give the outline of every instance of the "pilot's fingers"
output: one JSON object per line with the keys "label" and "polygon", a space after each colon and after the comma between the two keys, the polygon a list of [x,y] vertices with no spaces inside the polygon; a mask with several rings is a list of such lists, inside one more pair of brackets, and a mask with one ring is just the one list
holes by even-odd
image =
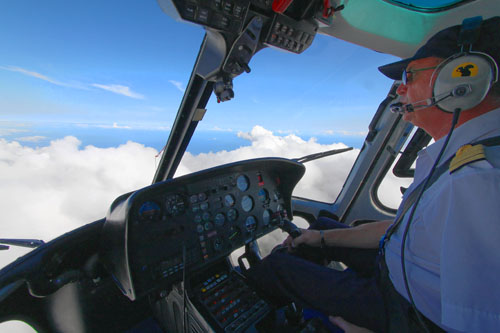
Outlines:
{"label": "pilot's fingers", "polygon": [[308,244],[310,243],[311,233],[313,231],[305,229],[300,229],[301,233],[299,236],[293,239],[292,238],[291,246],[294,248],[301,244]]}
{"label": "pilot's fingers", "polygon": [[304,229],[300,229],[301,231],[301,235],[293,240],[292,244],[293,248],[301,244],[304,244],[315,247],[319,247],[321,244],[321,235],[319,230]]}
{"label": "pilot's fingers", "polygon": [[290,235],[283,241],[282,245],[285,246],[290,246],[292,241],[292,237]]}
{"label": "pilot's fingers", "polygon": [[346,333],[373,333],[373,331],[367,329],[362,327],[357,326],[349,322],[348,322],[341,317],[339,317],[329,316],[329,318],[330,322],[342,329]]}
{"label": "pilot's fingers", "polygon": [[291,236],[289,236],[283,241],[282,246],[286,247],[288,252],[292,252],[293,251],[292,246],[292,240],[293,240]]}

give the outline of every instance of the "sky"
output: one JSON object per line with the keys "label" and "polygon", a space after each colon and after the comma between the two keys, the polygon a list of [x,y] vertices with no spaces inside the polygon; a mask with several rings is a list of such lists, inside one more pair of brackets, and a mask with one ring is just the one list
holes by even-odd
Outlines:
{"label": "sky", "polygon": [[[183,24],[164,14],[154,0],[142,1],[122,0],[69,2],[57,0],[42,3],[33,0],[4,1],[0,5],[0,40],[3,50],[0,54],[0,135],[10,140],[14,139],[30,145],[47,145],[52,139],[87,129],[99,132],[94,140],[83,138],[84,144],[110,146],[126,142],[128,136],[138,142],[137,136],[147,138],[156,137],[155,143],[160,149],[166,140],[189,78],[204,32],[201,27],[190,24]],[[293,133],[310,136],[352,136],[363,137],[366,133],[367,124],[376,107],[385,96],[392,82],[377,72],[377,66],[393,61],[394,57],[374,52],[337,40],[318,35],[313,45],[300,56],[268,48],[258,52],[250,62],[251,73],[241,75],[234,80],[235,100],[217,105],[214,98],[209,102],[207,114],[199,126],[200,133],[227,132],[235,134],[241,131],[248,132],[256,124],[278,133]],[[123,141],[111,140],[103,132],[117,132]]]}
{"label": "sky", "polygon": [[[63,233],[103,217],[112,201],[120,194],[150,185],[159,160],[158,154],[165,143],[191,73],[204,33],[201,27],[179,22],[164,14],[154,0],[61,1],[16,0],[0,2],[0,205],[2,229],[1,238],[34,238],[48,241]],[[257,53],[250,62],[251,73],[241,75],[234,80],[235,99],[218,105],[212,97],[176,176],[212,166],[248,158],[268,156],[298,157],[319,151],[354,146],[354,151],[308,163],[306,175],[297,187],[295,194],[333,203],[358,154],[372,116],[393,82],[382,76],[375,68],[398,59],[318,34],[310,48],[300,56],[268,48]],[[28,250],[18,248],[0,252],[0,268]],[[282,234],[273,236],[270,245],[283,238]],[[387,199],[397,205],[400,195]]]}

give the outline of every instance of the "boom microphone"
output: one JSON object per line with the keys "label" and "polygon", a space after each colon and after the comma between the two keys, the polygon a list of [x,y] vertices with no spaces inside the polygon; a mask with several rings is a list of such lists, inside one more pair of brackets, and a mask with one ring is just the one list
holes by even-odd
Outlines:
{"label": "boom microphone", "polygon": [[404,104],[400,102],[391,104],[390,107],[391,112],[396,113],[403,114],[407,112],[413,112],[418,109],[426,108],[431,107],[437,105],[444,100],[450,97],[464,97],[473,91],[472,90],[470,85],[464,84],[456,87],[448,93],[443,94],[430,98],[412,103]]}

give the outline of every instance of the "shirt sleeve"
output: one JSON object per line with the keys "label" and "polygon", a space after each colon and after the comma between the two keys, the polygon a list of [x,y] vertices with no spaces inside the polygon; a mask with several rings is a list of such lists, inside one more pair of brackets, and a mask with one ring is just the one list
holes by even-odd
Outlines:
{"label": "shirt sleeve", "polygon": [[492,168],[488,169],[468,169],[452,175],[449,191],[450,200],[442,209],[448,209],[449,213],[444,225],[441,252],[441,293],[442,323],[452,329],[465,332],[496,332],[500,326],[500,288],[499,284],[500,270],[500,170]]}

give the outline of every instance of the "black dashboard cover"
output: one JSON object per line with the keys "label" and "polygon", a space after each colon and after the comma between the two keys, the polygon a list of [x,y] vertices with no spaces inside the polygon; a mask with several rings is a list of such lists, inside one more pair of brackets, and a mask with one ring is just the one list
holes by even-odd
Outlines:
{"label": "black dashboard cover", "polygon": [[115,200],[108,211],[103,229],[101,247],[104,264],[123,293],[132,300],[155,291],[163,290],[182,279],[183,270],[194,271],[205,267],[211,263],[231,254],[236,249],[276,229],[276,220],[286,216],[292,216],[291,195],[294,188],[305,172],[303,164],[283,158],[260,158],[227,164],[151,185],[131,193],[124,194]]}

